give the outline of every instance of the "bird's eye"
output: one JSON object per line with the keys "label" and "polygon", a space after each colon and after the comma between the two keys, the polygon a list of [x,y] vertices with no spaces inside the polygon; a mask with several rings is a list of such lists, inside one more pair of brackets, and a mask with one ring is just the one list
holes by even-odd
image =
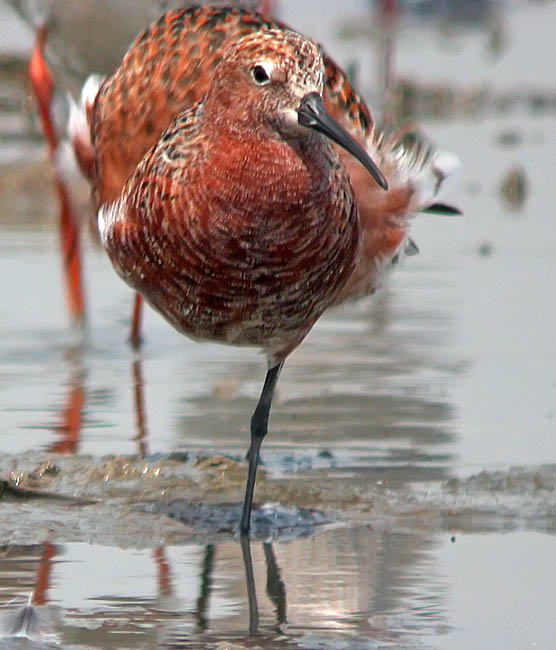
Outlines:
{"label": "bird's eye", "polygon": [[259,64],[254,66],[251,71],[252,77],[257,85],[263,85],[269,82],[270,78],[268,73],[264,66]]}

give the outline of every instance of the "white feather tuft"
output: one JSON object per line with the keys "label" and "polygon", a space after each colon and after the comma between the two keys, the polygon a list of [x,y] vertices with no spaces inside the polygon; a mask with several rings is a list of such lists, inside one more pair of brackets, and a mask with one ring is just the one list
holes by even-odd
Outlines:
{"label": "white feather tuft", "polygon": [[84,196],[90,193],[90,184],[84,176],[80,169],[73,144],[64,138],[59,144],[55,152],[55,156],[54,163],[56,172],[66,183],[72,190],[72,195],[74,192],[79,196]]}
{"label": "white feather tuft", "polygon": [[79,104],[68,94],[69,108],[68,134],[71,140],[80,139],[90,143],[90,128],[88,116],[100,88],[105,78],[99,75],[91,75],[87,79],[82,89],[80,97]]}
{"label": "white feather tuft", "polygon": [[98,228],[102,244],[105,247],[115,224],[118,220],[121,213],[121,201],[116,201],[111,203],[106,203],[99,208],[97,215],[97,220]]}
{"label": "white feather tuft", "polygon": [[440,194],[444,192],[461,166],[459,159],[453,153],[435,150],[431,145],[421,142],[407,146],[403,144],[399,135],[387,135],[373,131],[370,135],[367,142],[367,149],[372,158],[376,160],[379,167],[384,167],[390,170],[389,183],[392,189],[407,186],[412,187],[413,193],[408,213],[416,213],[427,207],[437,199]]}

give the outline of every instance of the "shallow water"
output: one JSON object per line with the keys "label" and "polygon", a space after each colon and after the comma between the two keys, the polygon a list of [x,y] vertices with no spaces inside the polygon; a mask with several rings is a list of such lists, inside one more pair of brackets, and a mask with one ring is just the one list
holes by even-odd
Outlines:
{"label": "shallow water", "polygon": [[[42,497],[6,492],[0,517],[0,632],[6,633],[32,593],[38,619],[30,639],[0,638],[0,648],[30,647],[105,648],[199,647],[406,648],[554,648],[556,639],[553,610],[556,513],[556,345],[554,340],[556,236],[552,213],[556,110],[547,26],[556,24],[555,3],[490,4],[490,19],[473,24],[406,16],[401,23],[395,60],[401,76],[459,89],[455,109],[436,117],[425,110],[419,119],[438,147],[456,152],[464,167],[447,199],[465,210],[464,218],[418,217],[411,232],[422,253],[405,261],[379,297],[327,313],[285,366],[263,454],[265,468],[257,487],[258,501],[321,509],[332,521],[302,535],[251,544],[258,619],[247,595],[245,562],[240,543],[233,536],[136,508],[181,499],[218,504],[241,499],[248,426],[264,373],[264,359],[254,351],[188,342],[149,311],[141,353],[132,353],[126,341],[131,294],[88,238],[85,251],[89,314],[85,336],[69,331],[60,276],[54,203],[41,143],[25,110],[24,73],[3,71],[0,111],[0,232],[0,410],[1,478],[48,494]],[[361,28],[370,23],[365,2],[304,4],[284,0],[279,16],[326,43],[343,64],[355,62],[365,95],[374,93],[375,67],[368,64],[373,51]],[[499,190],[510,172],[523,170],[526,191],[518,196]],[[0,6],[2,33],[14,34],[15,17]],[[18,37],[9,52],[26,52]],[[49,457],[56,470],[40,465]]]}
{"label": "shallow water", "polygon": [[[303,648],[501,648],[552,647],[554,638],[551,630],[553,585],[555,578],[553,537],[531,532],[458,535],[453,542],[447,534],[430,535],[417,530],[409,532],[374,531],[369,525],[324,531],[294,544],[252,543],[256,606],[250,618],[239,541],[218,544],[163,546],[143,550],[79,543],[11,547],[1,564],[3,578],[2,599],[10,599],[12,611],[34,588],[41,571],[48,575],[49,587],[43,595],[50,603],[36,608],[44,621],[43,633],[48,638],[39,643],[55,642],[70,648],[234,647]],[[13,640],[4,640],[0,647],[12,648]]]}

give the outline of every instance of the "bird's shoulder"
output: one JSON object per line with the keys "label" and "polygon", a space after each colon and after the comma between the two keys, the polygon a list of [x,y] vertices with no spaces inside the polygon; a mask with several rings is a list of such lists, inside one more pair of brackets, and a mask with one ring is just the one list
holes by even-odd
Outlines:
{"label": "bird's shoulder", "polygon": [[128,181],[127,191],[129,192],[130,186],[145,185],[145,178],[149,176],[179,176],[181,181],[187,181],[187,177],[195,168],[194,163],[203,150],[204,135],[200,124],[202,109],[202,102],[197,102],[179,114],[164,131],[157,142],[145,155]]}

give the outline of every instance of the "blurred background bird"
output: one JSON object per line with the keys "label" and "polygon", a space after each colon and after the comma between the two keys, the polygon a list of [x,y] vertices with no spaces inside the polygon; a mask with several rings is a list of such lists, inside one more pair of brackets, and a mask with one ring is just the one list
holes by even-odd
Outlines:
{"label": "blurred background bird", "polygon": [[[90,74],[106,75],[116,68],[132,40],[147,24],[172,7],[185,7],[201,3],[185,0],[84,0],[76,3],[71,0],[6,0],[36,31],[36,40],[29,67],[31,83],[42,130],[47,144],[52,165],[55,187],[59,205],[59,227],[61,255],[68,310],[72,323],[80,328],[84,325],[86,308],[85,286],[80,237],[80,221],[70,192],[72,169],[67,150],[60,146],[60,133],[64,133],[67,119],[67,102],[55,102],[56,93],[78,93],[79,88]],[[260,7],[261,11],[270,11],[271,2],[256,0],[236,0],[233,4],[249,8]],[[137,317],[140,305],[136,302],[132,341],[137,345],[139,341]],[[216,0],[213,5],[232,4]]]}

